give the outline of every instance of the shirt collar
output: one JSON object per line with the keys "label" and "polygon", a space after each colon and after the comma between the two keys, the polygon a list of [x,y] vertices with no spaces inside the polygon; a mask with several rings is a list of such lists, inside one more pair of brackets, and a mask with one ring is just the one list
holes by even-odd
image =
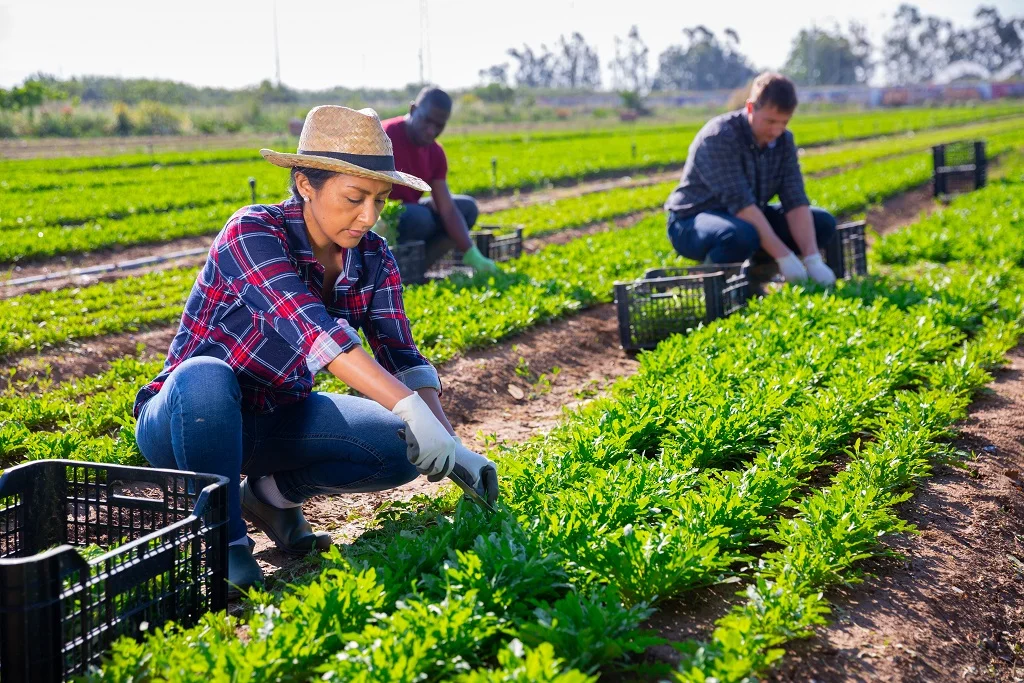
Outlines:
{"label": "shirt collar", "polygon": [[285,217],[285,226],[290,250],[297,260],[304,263],[315,263],[316,259],[313,253],[306,229],[302,211],[302,206],[293,196],[280,204]]}

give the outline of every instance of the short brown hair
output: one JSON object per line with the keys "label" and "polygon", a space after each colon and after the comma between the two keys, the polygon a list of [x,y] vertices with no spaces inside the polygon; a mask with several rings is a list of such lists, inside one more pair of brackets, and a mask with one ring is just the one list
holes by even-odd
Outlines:
{"label": "short brown hair", "polygon": [[752,85],[749,98],[754,104],[755,109],[760,109],[767,105],[771,105],[784,113],[792,113],[796,109],[798,102],[795,86],[792,81],[779,73],[771,72],[765,72],[756,77]]}

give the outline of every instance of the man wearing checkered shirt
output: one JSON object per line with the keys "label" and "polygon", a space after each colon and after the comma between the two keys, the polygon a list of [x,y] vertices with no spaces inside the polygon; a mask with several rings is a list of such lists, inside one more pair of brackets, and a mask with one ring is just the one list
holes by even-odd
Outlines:
{"label": "man wearing checkered shirt", "polygon": [[[773,258],[786,281],[797,282],[809,279],[824,285],[835,283],[835,276],[823,260],[820,251],[835,234],[836,221],[826,210],[811,206],[806,195],[792,132],[785,130],[798,104],[794,83],[779,74],[766,72],[756,78],[744,109],[713,118],[699,132],[691,144],[680,184],[666,202],[669,238],[678,253],[702,263],[737,263],[752,258]],[[779,203],[768,203],[778,194]]]}

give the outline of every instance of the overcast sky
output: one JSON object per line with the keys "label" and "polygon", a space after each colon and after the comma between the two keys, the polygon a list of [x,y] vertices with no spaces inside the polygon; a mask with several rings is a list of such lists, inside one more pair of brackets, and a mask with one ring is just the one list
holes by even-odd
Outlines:
{"label": "overcast sky", "polygon": [[[667,2],[663,0],[525,0],[497,2],[482,0],[407,0],[375,1],[277,0],[281,81],[300,89],[320,89],[336,85],[393,88],[418,80],[421,34],[427,38],[426,79],[454,89],[477,83],[479,69],[508,60],[505,49],[523,44],[552,46],[560,35],[578,31],[597,48],[604,67],[614,54],[614,36],[623,36],[634,23],[651,49],[652,73],[660,51],[682,39],[681,28],[702,23],[717,33],[730,26],[740,34],[741,48],[758,67],[781,67],[796,31],[805,26],[860,21],[869,27],[872,38],[878,40],[889,25],[897,2],[882,0],[830,3],[823,0],[732,0]],[[241,87],[274,77],[273,0],[91,0],[0,0],[0,86],[8,87],[39,71],[66,77],[83,74],[170,79],[199,85]],[[970,23],[977,4],[963,0],[927,0],[917,3],[924,12],[953,19],[956,24]],[[1024,0],[989,0],[1004,16],[1024,14]],[[425,21],[421,20],[420,4],[427,6]]]}

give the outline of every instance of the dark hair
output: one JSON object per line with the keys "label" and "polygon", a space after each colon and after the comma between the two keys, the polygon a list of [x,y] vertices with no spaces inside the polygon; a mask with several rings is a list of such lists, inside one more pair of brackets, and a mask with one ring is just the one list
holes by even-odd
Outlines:
{"label": "dark hair", "polygon": [[754,104],[754,109],[760,109],[769,104],[784,113],[792,113],[796,109],[798,102],[795,86],[792,81],[780,74],[772,72],[763,72],[753,82],[749,98]]}
{"label": "dark hair", "polygon": [[301,173],[304,175],[315,190],[319,191],[331,177],[341,174],[333,171],[303,167],[292,167],[291,172],[290,190],[296,201],[300,202],[304,201],[297,187],[296,174]]}
{"label": "dark hair", "polygon": [[449,94],[442,89],[432,86],[425,86],[418,94],[414,101],[417,106],[436,106],[447,111],[451,111],[453,104],[452,100]]}

